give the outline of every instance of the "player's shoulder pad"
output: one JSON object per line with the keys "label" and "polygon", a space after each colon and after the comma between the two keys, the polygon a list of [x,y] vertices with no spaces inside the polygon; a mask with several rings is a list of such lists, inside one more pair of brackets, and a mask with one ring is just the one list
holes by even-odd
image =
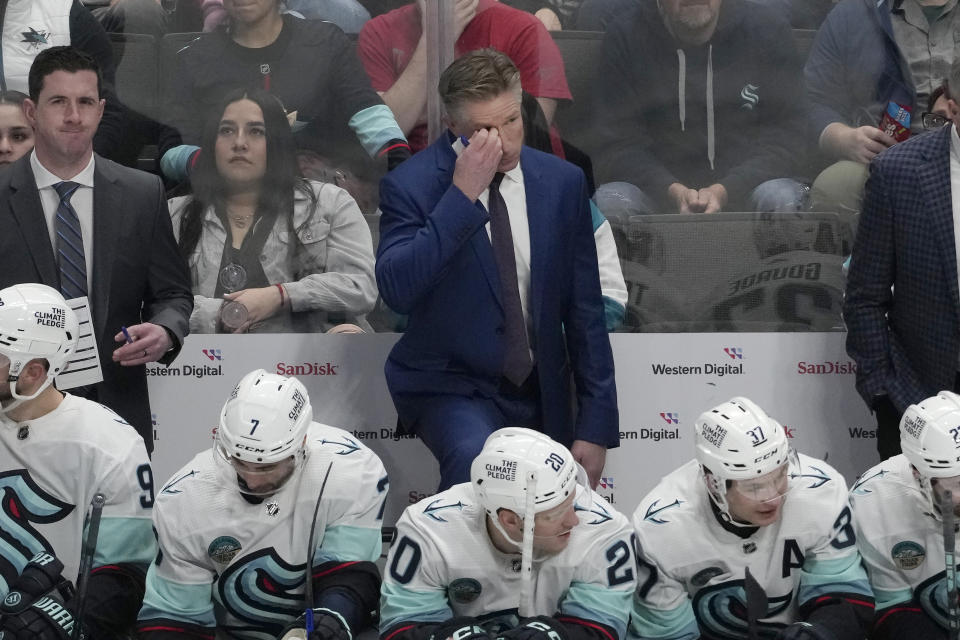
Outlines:
{"label": "player's shoulder pad", "polygon": [[792,500],[809,499],[822,502],[825,494],[836,495],[847,496],[847,483],[843,475],[825,461],[802,454],[798,454],[800,470],[792,470],[790,478],[791,484],[791,495]]}
{"label": "player's shoulder pad", "polygon": [[866,503],[884,499],[892,493],[902,494],[905,489],[909,491],[918,488],[913,477],[911,466],[906,457],[901,454],[883,461],[873,466],[860,475],[851,487],[849,496],[852,504]]}
{"label": "player's shoulder pad", "polygon": [[68,403],[61,416],[62,420],[71,425],[67,437],[80,449],[89,449],[90,453],[122,458],[128,456],[132,450],[142,449],[144,456],[146,451],[142,438],[130,424],[110,408],[96,402],[76,396],[69,396],[64,402]]}
{"label": "player's shoulder pad", "polygon": [[632,518],[633,526],[638,530],[643,529],[652,535],[666,535],[666,530],[675,531],[677,527],[681,527],[697,516],[696,505],[701,497],[706,494],[706,488],[701,478],[699,464],[693,459],[662,478],[658,485],[642,499]]}
{"label": "player's shoulder pad", "polygon": [[476,499],[470,483],[462,483],[435,495],[429,496],[406,508],[403,515],[413,527],[433,529],[441,527],[448,528],[482,517],[484,510]]}
{"label": "player's shoulder pad", "polygon": [[208,449],[199,453],[190,461],[173,474],[160,488],[156,493],[156,504],[158,509],[163,503],[172,500],[181,500],[194,494],[198,485],[206,485],[216,482],[216,462],[213,458],[214,454],[212,449]]}

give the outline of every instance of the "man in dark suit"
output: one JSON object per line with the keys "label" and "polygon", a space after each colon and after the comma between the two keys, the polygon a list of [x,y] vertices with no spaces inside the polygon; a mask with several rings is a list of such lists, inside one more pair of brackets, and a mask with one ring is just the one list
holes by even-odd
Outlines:
{"label": "man in dark suit", "polygon": [[[506,55],[487,48],[461,57],[442,74],[439,87],[451,131],[383,179],[381,186],[381,233],[376,270],[381,296],[393,310],[410,315],[407,331],[392,350],[384,371],[402,426],[421,437],[440,462],[441,490],[469,479],[470,464],[491,432],[505,426],[534,427],[568,446],[597,485],[608,448],[620,443],[612,353],[604,327],[603,310],[585,177],[579,169],[559,159],[522,146],[521,91],[518,71]],[[571,373],[576,387],[576,417],[572,410]]]}
{"label": "man in dark suit", "polygon": [[[847,351],[857,364],[857,390],[876,414],[878,425],[878,449],[883,459],[900,453],[898,424],[905,408],[943,390],[957,390],[960,353],[960,311],[955,232],[960,206],[960,139],[956,133],[960,120],[960,110],[956,96],[948,102],[953,124],[898,144],[877,156],[871,164],[851,262],[843,313],[848,328]],[[960,63],[953,63],[949,87],[960,87]]]}
{"label": "man in dark suit", "polygon": [[[110,407],[137,429],[150,452],[153,443],[144,364],[157,361],[167,364],[175,358],[186,334],[193,302],[188,273],[177,249],[161,182],[156,176],[120,166],[93,153],[92,141],[104,109],[99,70],[93,58],[71,47],[53,47],[38,54],[29,73],[30,99],[25,101],[25,114],[35,131],[35,150],[0,173],[0,288],[23,282],[39,282],[59,289],[67,299],[89,296],[93,327],[103,370],[103,382],[77,392]],[[125,327],[132,341],[128,343],[120,328]]]}

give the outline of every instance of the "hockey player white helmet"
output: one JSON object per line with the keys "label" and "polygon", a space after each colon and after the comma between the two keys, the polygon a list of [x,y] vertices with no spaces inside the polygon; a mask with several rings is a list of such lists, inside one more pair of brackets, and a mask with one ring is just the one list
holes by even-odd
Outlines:
{"label": "hockey player white helmet", "polygon": [[[487,439],[480,453],[472,462],[470,477],[477,499],[488,515],[491,523],[504,538],[521,549],[521,577],[520,612],[524,617],[532,614],[532,571],[536,514],[560,507],[569,499],[587,499],[590,494],[587,476],[568,449],[542,433],[527,428],[509,427],[494,431]],[[515,539],[503,526],[498,515],[499,509],[508,509],[523,519],[522,539]]]}
{"label": "hockey player white helmet", "polygon": [[[75,350],[79,334],[79,327],[76,315],[58,291],[45,285],[32,283],[23,283],[0,290],[0,353],[10,360],[8,378],[15,402],[4,409],[8,411],[21,402],[34,398],[49,386],[57,375],[63,372],[70,356]],[[15,386],[25,366],[33,359],[45,359],[48,364],[47,379],[29,396],[20,395]]]}
{"label": "hockey player white helmet", "polygon": [[480,454],[475,458],[471,466],[471,480],[480,503],[488,514],[495,517],[500,508],[510,509],[522,517],[526,511],[528,495],[527,486],[528,479],[533,479],[533,497],[534,513],[545,511],[559,505],[576,491],[579,468],[571,453],[563,446],[542,433],[527,428],[509,427],[495,431],[487,439]]}
{"label": "hockey player white helmet", "polygon": [[949,482],[948,479],[960,479],[960,395],[949,391],[942,391],[937,395],[910,406],[905,410],[900,423],[900,439],[902,452],[919,474],[921,490],[931,512],[939,519],[940,511],[936,508],[932,479],[938,479],[938,484],[952,491],[960,499],[960,482]]}
{"label": "hockey player white helmet", "polygon": [[[257,472],[268,473],[277,465],[292,459],[295,468],[299,469],[306,457],[305,439],[313,414],[307,391],[298,378],[281,376],[258,369],[247,374],[236,386],[222,408],[216,443],[218,458],[229,462],[243,477]],[[278,486],[265,487],[272,493]],[[245,493],[255,493],[246,487],[242,487]]]}
{"label": "hockey player white helmet", "polygon": [[732,521],[727,494],[728,486],[733,487],[749,498],[760,501],[779,499],[787,489],[787,471],[790,464],[798,465],[797,459],[780,424],[747,398],[737,397],[701,414],[696,423],[696,459],[707,474],[707,485],[711,498],[719,509],[722,516]]}

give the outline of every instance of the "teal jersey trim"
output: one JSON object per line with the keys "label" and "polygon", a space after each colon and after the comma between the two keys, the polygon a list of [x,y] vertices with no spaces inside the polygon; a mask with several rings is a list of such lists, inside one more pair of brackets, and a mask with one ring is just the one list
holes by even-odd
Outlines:
{"label": "teal jersey trim", "polygon": [[691,603],[688,599],[680,607],[670,610],[659,610],[650,608],[634,599],[633,615],[630,620],[630,630],[629,639],[638,637],[648,640],[695,640],[701,636]]}
{"label": "teal jersey trim", "polygon": [[330,527],[326,530],[320,547],[315,550],[314,559],[314,565],[329,561],[361,561],[366,560],[372,562],[378,560],[381,554],[382,538],[380,530],[344,525]]}
{"label": "teal jersey trim", "polygon": [[605,325],[607,332],[612,332],[619,328],[623,323],[625,316],[625,307],[616,301],[606,296],[603,296],[604,313]]}
{"label": "teal jersey trim", "polygon": [[185,180],[189,176],[188,163],[191,155],[201,148],[194,145],[179,145],[168,150],[163,156],[160,161],[161,172],[170,180],[181,181]]}
{"label": "teal jersey trim", "polygon": [[877,616],[881,615],[882,610],[893,606],[899,604],[912,601],[913,597],[913,589],[909,588],[892,590],[874,589],[874,593],[876,600],[875,607],[876,605]]}
{"label": "teal jersey trim", "polygon": [[391,140],[397,139],[406,141],[405,136],[396,121],[394,115],[388,106],[382,104],[365,108],[354,114],[349,121],[349,127],[354,131],[363,147],[371,157],[376,157],[377,153]]}
{"label": "teal jersey trim", "polygon": [[594,232],[606,221],[605,217],[593,201],[594,200],[589,200],[590,207],[591,211],[592,227]]}
{"label": "teal jersey trim", "polygon": [[[139,566],[145,570],[156,557],[157,549],[156,539],[153,533],[152,522],[149,518],[117,517],[104,517],[101,521],[93,565],[95,567],[111,564],[127,563]],[[88,534],[85,526],[84,537]]]}
{"label": "teal jersey trim", "polygon": [[561,603],[560,608],[561,613],[587,620],[599,622],[616,630],[617,637],[621,638],[625,636],[633,594],[633,591],[619,591],[598,585],[586,583],[572,583],[569,588]]}
{"label": "teal jersey trim", "polygon": [[874,596],[871,588],[859,554],[854,553],[840,558],[820,559],[811,558],[804,562],[800,578],[800,587],[798,593],[798,601],[801,605],[810,600],[827,594],[840,592],[862,594],[869,597]]}
{"label": "teal jersey trim", "polygon": [[186,622],[204,627],[216,627],[216,622],[212,597],[212,585],[194,585],[169,582],[157,576],[152,565],[146,580],[146,591],[142,607],[137,620],[147,620],[164,618]]}
{"label": "teal jersey trim", "polygon": [[381,632],[386,630],[401,622],[407,621],[428,622],[439,622],[446,621],[454,616],[447,599],[446,590],[414,591],[392,583],[384,582],[381,589],[380,628]]}

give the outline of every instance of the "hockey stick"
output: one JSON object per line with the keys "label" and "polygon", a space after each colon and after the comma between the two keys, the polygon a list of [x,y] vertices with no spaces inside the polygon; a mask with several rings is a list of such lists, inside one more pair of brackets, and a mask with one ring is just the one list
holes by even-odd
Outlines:
{"label": "hockey stick", "polygon": [[313,617],[314,609],[314,597],[312,579],[312,571],[314,551],[316,521],[325,487],[332,467],[333,461],[331,460],[325,473],[317,498],[312,519],[308,541],[308,549],[306,561],[305,604],[305,627],[307,638],[314,631],[314,621]]}
{"label": "hockey stick", "polygon": [[77,640],[82,622],[85,606],[90,573],[98,539],[100,522],[105,499],[104,494],[96,493],[91,502],[91,513],[88,525],[88,531],[81,548],[81,556],[78,577],[77,605],[74,614],[75,618],[71,636],[73,640]]}
{"label": "hockey stick", "polygon": [[948,640],[957,640],[960,627],[960,619],[958,619],[958,599],[955,556],[956,535],[953,499],[951,490],[945,490],[941,492],[937,492],[937,496],[942,519],[945,563],[945,572],[948,626]]}
{"label": "hockey stick", "polygon": [[749,567],[745,567],[744,587],[746,599],[746,608],[748,628],[748,636],[750,640],[759,640],[759,633],[758,620],[766,614],[768,607],[768,599],[767,595],[762,587],[756,580],[751,573]]}

